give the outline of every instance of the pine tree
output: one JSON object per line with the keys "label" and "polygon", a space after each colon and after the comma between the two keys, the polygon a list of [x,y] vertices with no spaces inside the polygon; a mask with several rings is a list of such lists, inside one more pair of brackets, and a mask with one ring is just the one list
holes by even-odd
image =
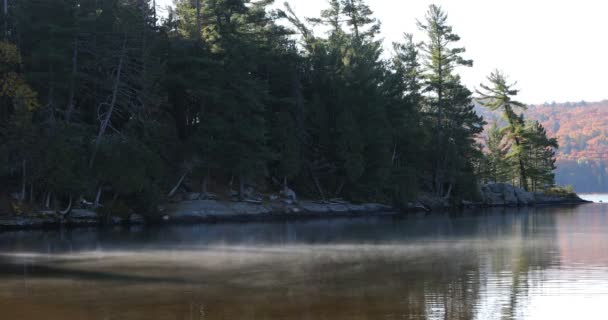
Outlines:
{"label": "pine tree", "polygon": [[487,131],[487,135],[485,139],[485,144],[487,151],[485,158],[485,164],[483,172],[484,180],[487,182],[505,182],[510,180],[510,170],[508,162],[505,160],[509,151],[510,145],[506,140],[506,131],[499,128],[497,121],[494,121]]}
{"label": "pine tree", "polygon": [[516,114],[515,110],[520,109],[525,110],[526,106],[522,103],[512,99],[518,94],[518,90],[514,89],[515,84],[509,84],[505,75],[499,71],[495,71],[488,77],[489,85],[480,84],[483,91],[478,91],[480,103],[491,110],[501,110],[503,119],[507,122],[508,139],[513,142],[513,146],[509,156],[516,161],[516,166],[518,173],[518,177],[520,186],[527,190],[529,189],[528,182],[528,176],[524,159],[525,153],[522,144],[524,129],[524,120]]}
{"label": "pine tree", "polygon": [[531,191],[535,191],[544,190],[555,185],[555,152],[558,147],[557,139],[553,138],[549,138],[544,127],[538,121],[528,122],[525,129],[524,136],[525,153],[524,157],[528,170],[529,183]]}
{"label": "pine tree", "polygon": [[436,137],[433,174],[434,178],[434,188],[437,195],[443,196],[446,180],[448,160],[446,153],[448,141],[452,138],[446,130],[446,126],[453,120],[448,118],[449,111],[454,105],[449,103],[448,91],[458,85],[458,78],[453,75],[455,66],[472,66],[472,61],[463,59],[462,55],[466,49],[459,47],[453,48],[453,45],[459,41],[460,37],[454,33],[451,26],[447,24],[447,15],[439,6],[431,5],[425,17],[425,21],[418,21],[418,27],[427,34],[428,40],[422,44],[421,49],[424,55],[425,83],[424,91],[434,94],[429,100],[431,111],[436,117]]}

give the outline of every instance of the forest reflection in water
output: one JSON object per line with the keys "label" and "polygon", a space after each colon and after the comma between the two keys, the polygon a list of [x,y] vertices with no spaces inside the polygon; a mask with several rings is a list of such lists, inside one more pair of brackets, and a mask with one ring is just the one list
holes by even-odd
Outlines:
{"label": "forest reflection in water", "polygon": [[395,219],[354,219],[262,224],[233,224],[175,227],[160,229],[132,229],[10,232],[0,234],[0,314],[2,319],[287,319],[573,319],[601,319],[608,300],[608,206],[599,203],[569,208],[504,209],[456,214],[436,214]]}

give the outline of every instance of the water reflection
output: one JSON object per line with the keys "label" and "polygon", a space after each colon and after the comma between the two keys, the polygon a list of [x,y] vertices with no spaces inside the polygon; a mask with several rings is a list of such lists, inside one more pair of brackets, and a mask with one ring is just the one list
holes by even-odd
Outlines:
{"label": "water reflection", "polygon": [[545,319],[600,318],[608,298],[608,206],[593,204],[574,208],[507,209],[390,219],[362,219],[239,225],[233,224],[156,229],[66,230],[59,232],[13,232],[0,234],[0,313],[3,319],[323,319]]}

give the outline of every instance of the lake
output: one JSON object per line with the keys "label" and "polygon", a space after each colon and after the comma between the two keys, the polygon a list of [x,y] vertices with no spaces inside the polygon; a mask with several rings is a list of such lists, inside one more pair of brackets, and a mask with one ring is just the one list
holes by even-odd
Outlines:
{"label": "lake", "polygon": [[25,231],[0,233],[0,319],[15,320],[52,320],[251,319],[605,319],[608,302],[608,204],[588,204],[576,207],[552,208],[500,209],[452,214],[415,215],[402,218],[367,218],[281,223],[229,224],[151,228],[81,229],[57,231]]}
{"label": "lake", "polygon": [[585,200],[592,201],[598,203],[608,203],[608,194],[604,193],[592,193],[588,194],[579,194],[579,198],[580,197]]}

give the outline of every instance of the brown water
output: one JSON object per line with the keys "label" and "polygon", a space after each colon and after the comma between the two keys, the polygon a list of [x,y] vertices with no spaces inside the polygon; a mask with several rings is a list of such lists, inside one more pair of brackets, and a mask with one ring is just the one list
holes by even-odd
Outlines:
{"label": "brown water", "polygon": [[437,214],[396,219],[359,219],[262,224],[193,226],[152,229],[75,230],[69,231],[0,233],[0,320],[41,320],[230,319],[599,319],[606,319],[608,300],[608,205],[592,204],[574,208],[512,209],[450,215]]}

